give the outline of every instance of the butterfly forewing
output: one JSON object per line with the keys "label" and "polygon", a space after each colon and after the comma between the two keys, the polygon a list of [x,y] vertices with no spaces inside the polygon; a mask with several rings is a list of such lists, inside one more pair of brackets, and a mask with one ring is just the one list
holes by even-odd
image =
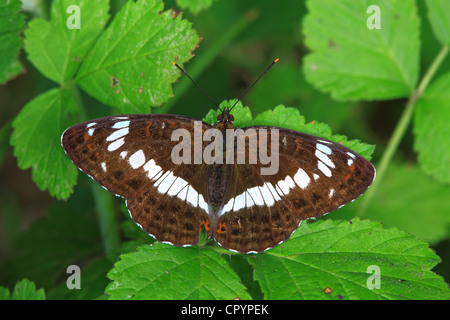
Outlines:
{"label": "butterfly forewing", "polygon": [[[215,239],[224,247],[240,252],[261,252],[289,238],[302,220],[323,215],[335,210],[359,197],[371,184],[375,175],[375,169],[367,160],[349,149],[328,140],[285,129],[265,127],[252,127],[258,129],[279,129],[278,171],[271,175],[261,175],[261,164],[232,165],[229,191],[222,208],[217,212],[214,234]],[[249,150],[250,137],[245,148]]]}
{"label": "butterfly forewing", "polygon": [[[204,226],[210,236],[209,226],[208,207],[206,201],[207,187],[202,178],[207,175],[207,165],[175,165],[171,158],[171,151],[178,142],[171,139],[172,133],[175,129],[184,129],[190,132],[194,132],[194,119],[179,116],[163,115],[129,115],[97,119],[74,126],[66,130],[62,137],[62,144],[68,156],[79,168],[112,193],[127,199],[127,206],[133,220],[158,241],[167,242],[177,245],[189,245],[197,243],[200,229]],[[203,122],[201,129],[203,131],[211,127]]]}

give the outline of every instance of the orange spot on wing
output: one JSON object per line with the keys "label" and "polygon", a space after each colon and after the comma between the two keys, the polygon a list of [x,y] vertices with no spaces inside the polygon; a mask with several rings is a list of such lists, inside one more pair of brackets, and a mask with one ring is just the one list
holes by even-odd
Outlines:
{"label": "orange spot on wing", "polygon": [[345,181],[349,180],[351,177],[350,173],[349,175],[348,173],[344,178]]}
{"label": "orange spot on wing", "polygon": [[87,145],[90,150],[92,151],[94,148],[92,144],[93,143],[91,143]]}
{"label": "orange spot on wing", "polygon": [[355,163],[353,163],[350,168],[350,172],[351,170],[353,172],[355,169]]}
{"label": "orange spot on wing", "polygon": [[218,228],[217,226],[216,232],[219,234],[224,233],[226,230],[226,225],[223,223],[219,223]]}
{"label": "orange spot on wing", "polygon": [[91,136],[86,133],[84,135],[84,139],[86,142],[88,141],[93,137]]}
{"label": "orange spot on wing", "polygon": [[147,136],[150,136],[150,128],[152,124],[152,121],[147,121],[148,125],[146,127]]}
{"label": "orange spot on wing", "polygon": [[204,220],[200,223],[200,229],[202,228],[206,228],[204,229],[208,232],[210,231],[209,222],[210,221]]}
{"label": "orange spot on wing", "polygon": [[296,151],[298,152],[300,148],[300,143],[299,139],[296,139]]}

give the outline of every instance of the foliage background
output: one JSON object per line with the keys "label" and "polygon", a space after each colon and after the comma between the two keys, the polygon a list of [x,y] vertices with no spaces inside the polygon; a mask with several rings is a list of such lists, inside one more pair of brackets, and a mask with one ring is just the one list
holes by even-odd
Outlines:
{"label": "foliage background", "polygon": [[[351,13],[334,11],[326,6],[330,1],[308,1],[308,8],[304,1],[280,0],[251,1],[199,0],[166,0],[164,8],[184,11],[182,15],[202,39],[191,61],[185,64],[186,71],[217,101],[238,97],[275,57],[281,59],[244,99],[254,117],[280,104],[298,109],[308,122],[315,121],[328,124],[333,132],[376,145],[372,160],[377,168],[385,161],[385,171],[373,193],[327,216],[320,228],[336,228],[346,234],[344,225],[325,220],[345,220],[357,217],[382,222],[385,227],[395,227],[427,242],[442,260],[433,270],[448,282],[450,278],[450,134],[448,125],[450,118],[450,59],[445,51],[450,43],[450,17],[440,13],[450,12],[447,2],[436,1],[445,8],[438,8],[425,1],[406,1],[409,8],[397,25],[395,16],[382,27],[391,29],[399,48],[389,47],[380,54],[390,53],[404,66],[406,87],[391,85],[392,92],[382,92],[376,78],[363,77],[378,72],[380,68],[370,68],[372,50],[377,51],[376,44],[354,32]],[[66,202],[55,198],[67,198],[70,193],[52,197],[41,182],[39,190],[35,183],[47,179],[30,170],[20,170],[34,165],[19,164],[12,147],[21,144],[12,138],[12,127],[32,137],[38,133],[31,131],[33,119],[14,122],[24,106],[37,96],[55,87],[58,75],[44,74],[36,68],[31,48],[27,55],[22,49],[18,58],[23,67],[16,63],[11,64],[13,78],[0,87],[0,284],[0,298],[8,290],[17,296],[22,288],[26,298],[58,298],[91,299],[101,297],[109,283],[109,294],[123,298],[111,283],[132,258],[146,259],[153,247],[142,246],[134,256],[123,256],[116,268],[110,271],[121,253],[135,251],[138,245],[152,242],[129,221],[122,200],[113,197],[91,183],[85,175],[78,175],[78,182],[74,192]],[[213,106],[185,77],[173,86],[173,97],[164,103],[158,101],[151,112],[180,114],[202,119]],[[296,295],[277,295],[276,284],[264,281],[264,270],[252,270],[251,264],[273,266],[265,255],[248,261],[238,255],[227,259],[246,289],[246,298],[292,298]],[[24,1],[26,13],[14,21],[12,33],[22,33],[32,18],[39,17],[49,20],[52,1]],[[88,95],[90,83],[86,83],[78,93],[83,102],[86,119],[121,113],[124,109],[118,105],[113,108]],[[435,64],[437,58],[442,57],[421,99],[415,104],[416,111],[404,125],[405,136],[392,134],[401,126],[415,89]],[[65,287],[65,267],[77,263],[83,270],[83,291],[68,291]],[[333,73],[317,74],[312,71],[317,61],[327,63],[331,70],[342,69],[347,76],[336,80]],[[124,0],[111,0],[109,13],[112,18],[128,2]],[[386,6],[389,15],[403,5],[398,1],[374,1]],[[355,298],[395,298],[400,296],[354,294]],[[342,44],[340,53],[328,55],[321,45],[331,49]],[[415,27],[417,32],[409,47],[404,43]],[[205,250],[205,256],[219,264],[224,262]],[[115,238],[106,232],[111,225],[118,230]],[[322,292],[304,296],[311,298],[327,298]],[[363,12],[370,3],[362,0],[357,2]],[[437,298],[446,296],[419,296],[411,294],[410,298]],[[314,12],[328,14],[314,21]],[[347,40],[339,31],[349,27]],[[362,222],[368,228],[379,229],[378,225]],[[184,296],[180,298],[208,298],[200,292],[200,296]],[[240,283],[231,292],[242,290]],[[398,147],[391,145],[396,138],[399,143]],[[328,25],[336,26],[335,30],[326,29]],[[171,249],[162,248],[168,256]],[[309,55],[313,51],[325,54]],[[355,244],[349,241],[346,249]],[[38,141],[44,146],[49,141]],[[64,106],[69,113],[71,106]],[[168,295],[159,298],[178,297]]]}

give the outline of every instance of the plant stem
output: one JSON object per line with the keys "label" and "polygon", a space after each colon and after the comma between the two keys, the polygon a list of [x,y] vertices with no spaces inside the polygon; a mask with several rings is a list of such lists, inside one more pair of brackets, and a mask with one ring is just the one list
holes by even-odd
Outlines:
{"label": "plant stem", "polygon": [[361,217],[365,214],[368,206],[382,181],[388,167],[410,123],[413,115],[417,100],[422,96],[431,80],[438,68],[449,52],[449,46],[443,46],[424,76],[418,87],[411,95],[405,108],[384,152],[377,168],[377,176],[371,187],[367,192],[364,197],[358,211],[358,216]]}
{"label": "plant stem", "polygon": [[[106,254],[119,247],[120,242],[119,239],[118,225],[116,217],[116,211],[114,207],[114,196],[101,188],[92,181],[91,182],[91,190],[96,206],[96,212],[98,216],[99,224],[103,245],[103,249]],[[87,114],[78,89],[76,85],[72,84],[67,84],[63,87],[70,91],[79,109],[80,116],[83,122],[87,120]]]}
{"label": "plant stem", "polygon": [[449,52],[449,46],[443,46],[435,59],[427,71],[424,77],[419,85],[417,91],[418,95],[417,99],[421,97],[432,78],[440,65],[443,61]]}
{"label": "plant stem", "polygon": [[[189,74],[193,79],[198,78],[201,74],[232,40],[244,30],[256,19],[258,14],[255,11],[251,10],[239,18],[230,28],[226,29],[216,41],[201,55],[201,59],[198,59],[189,70]],[[185,77],[180,80],[178,85],[174,87],[174,96],[165,105],[160,108],[155,108],[153,112],[160,113],[168,113],[175,104],[183,95],[191,85],[191,81]]]}
{"label": "plant stem", "polygon": [[113,195],[108,191],[103,189],[99,186],[93,181],[90,181],[91,190],[94,197],[97,215],[98,215],[100,230],[105,254],[108,254],[118,247],[120,242],[119,239],[118,226],[116,216],[116,211],[114,206],[114,202]]}

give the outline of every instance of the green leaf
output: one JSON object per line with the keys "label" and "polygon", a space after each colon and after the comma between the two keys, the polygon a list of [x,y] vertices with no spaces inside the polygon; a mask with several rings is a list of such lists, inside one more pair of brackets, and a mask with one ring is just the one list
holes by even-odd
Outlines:
{"label": "green leaf", "polygon": [[[416,236],[432,244],[435,244],[446,239],[450,234],[450,201],[450,186],[446,186],[439,183],[426,174],[417,166],[410,166],[402,164],[391,163],[389,166],[382,184],[375,194],[366,211],[365,217],[373,220],[382,221],[384,225],[399,228]],[[339,210],[336,216],[340,219],[351,218],[357,215],[358,207],[357,205],[350,204]]]}
{"label": "green leaf", "polygon": [[241,283],[239,278],[229,266],[227,261],[213,249],[205,247],[192,247],[180,248],[160,243],[149,246],[140,246],[136,252],[122,255],[121,259],[109,273],[108,277],[113,281],[107,288],[106,293],[111,295],[111,299],[236,299],[249,299],[250,297],[245,288]]}
{"label": "green leaf", "polygon": [[417,102],[414,123],[414,131],[415,137],[414,144],[414,148],[418,153],[418,159],[421,166],[426,173],[430,174],[437,180],[443,183],[450,184],[450,125],[450,107],[450,71],[432,83],[427,89],[423,95]]}
{"label": "green leaf", "polygon": [[[335,99],[355,100],[362,99],[389,99],[409,96],[415,88],[419,73],[419,21],[414,0],[394,0],[390,1],[372,0],[308,0],[307,5],[310,13],[304,19],[303,28],[306,46],[313,52],[304,57],[304,71],[308,81],[324,92],[330,92]],[[369,5],[376,5],[380,8],[381,24],[381,29],[369,29],[366,22],[374,13],[366,13]]]}
{"label": "green leaf", "polygon": [[[429,248],[428,244],[415,238],[411,235],[393,228],[385,229],[378,223],[366,220],[341,221],[319,220],[313,223],[304,223],[291,237],[289,241],[268,251],[250,258],[255,267],[255,279],[259,281],[266,299],[436,299],[450,299],[450,293],[447,285],[442,278],[430,271],[441,259]],[[369,278],[374,273],[367,270],[371,266],[379,267],[380,274],[380,289],[369,289],[368,282],[373,283]]]}
{"label": "green leaf", "polygon": [[18,55],[22,45],[22,40],[19,34],[25,29],[25,15],[21,13],[21,2],[18,0],[0,0],[0,41],[1,45],[0,50],[0,57],[2,57],[0,61],[0,84],[4,83],[13,78],[23,71],[23,68],[18,59]]}
{"label": "green leaf", "polygon": [[[260,125],[269,125],[294,130],[299,130],[300,128],[305,126],[305,121],[304,117],[300,116],[299,110],[292,108],[287,108],[283,105],[279,105],[270,110],[268,110],[257,115],[255,119],[255,124]],[[332,129],[320,126],[317,131],[327,135],[331,134],[331,130]],[[329,132],[323,132],[327,130]]]}
{"label": "green leaf", "polygon": [[450,45],[450,2],[446,0],[425,0],[428,10],[428,19],[432,27],[434,33],[436,37],[442,45]]}
{"label": "green leaf", "polygon": [[158,106],[172,96],[171,84],[180,76],[179,70],[171,64],[171,60],[182,64],[193,56],[192,52],[197,46],[199,38],[188,21],[182,20],[181,16],[170,10],[163,12],[163,3],[159,0],[138,0],[137,2],[129,1],[116,16],[105,32],[101,36],[81,67],[76,79],[82,88],[92,96],[106,104],[116,107],[124,113],[148,112],[148,106]]}
{"label": "green leaf", "polygon": [[12,300],[45,300],[45,294],[44,289],[42,289],[36,290],[36,288],[35,284],[27,279],[18,282],[15,286],[12,295]]}
{"label": "green leaf", "polygon": [[74,121],[69,117],[78,110],[74,100],[69,91],[62,89],[53,89],[38,96],[28,103],[20,112],[13,122],[14,131],[11,138],[11,145],[14,146],[14,154],[18,161],[18,165],[22,169],[32,168],[32,176],[33,180],[41,190],[48,189],[51,196],[55,196],[59,199],[63,199],[68,197],[72,191],[73,185],[76,183],[77,171],[76,167],[72,164],[65,154],[63,149],[60,144],[60,138],[63,131]]}
{"label": "green leaf", "polygon": [[[73,77],[83,59],[91,48],[93,43],[101,32],[109,18],[108,12],[109,8],[109,0],[56,0],[52,2],[51,13],[51,20],[47,21],[41,18],[35,18],[29,23],[29,27],[25,32],[25,48],[29,59],[40,72],[50,79],[61,84]],[[79,7],[80,11],[80,29],[73,28],[73,22],[77,12],[68,10],[71,5],[75,5]],[[69,26],[74,29],[69,29]]]}
{"label": "green leaf", "polygon": [[17,282],[15,286],[11,297],[8,289],[0,286],[0,300],[45,300],[45,293],[43,288],[36,290],[35,284],[27,279],[23,279],[22,281]]}
{"label": "green leaf", "polygon": [[183,9],[188,9],[195,14],[197,14],[201,11],[206,9],[210,7],[214,1],[215,0],[177,0],[177,4]]}

